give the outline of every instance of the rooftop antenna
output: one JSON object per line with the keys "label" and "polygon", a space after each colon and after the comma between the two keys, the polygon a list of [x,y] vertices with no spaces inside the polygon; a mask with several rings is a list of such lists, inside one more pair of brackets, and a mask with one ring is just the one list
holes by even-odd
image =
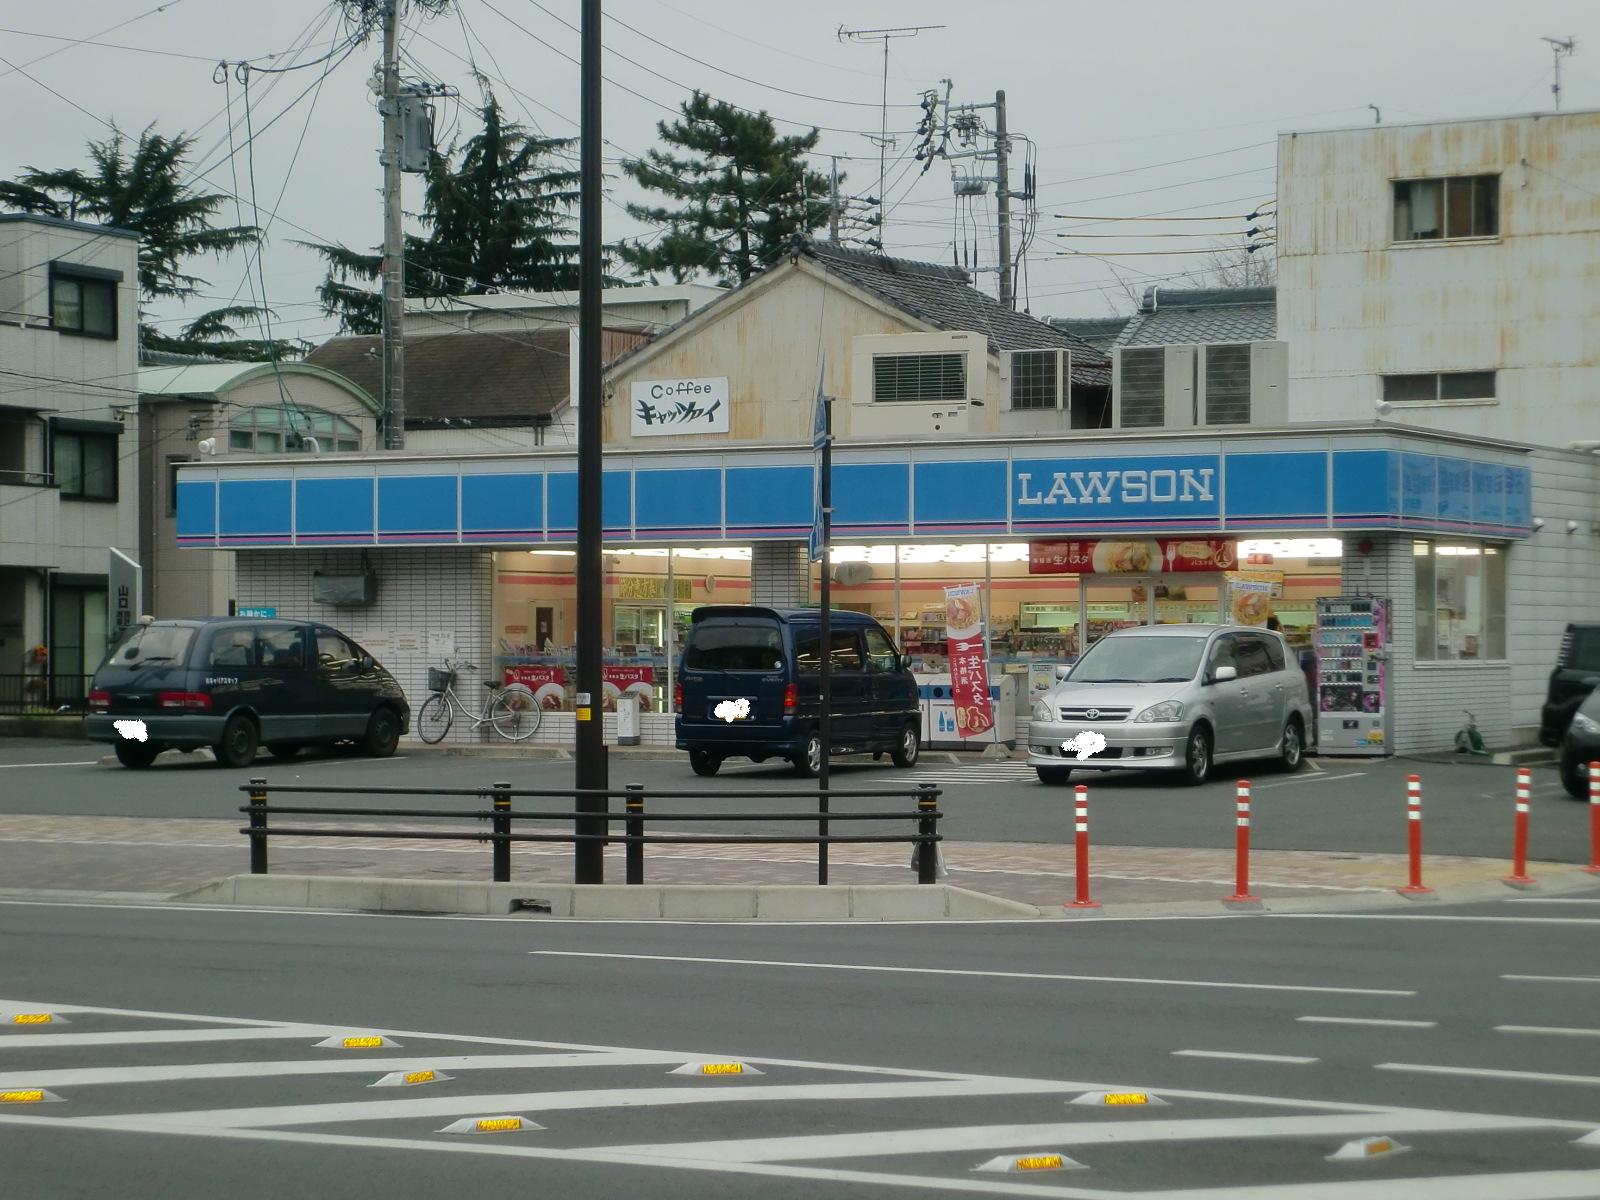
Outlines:
{"label": "rooftop antenna", "polygon": [[1374,124],[1381,124],[1381,111],[1378,105],[1368,103],[1366,106],[1374,112]]}
{"label": "rooftop antenna", "polygon": [[[860,42],[883,41],[883,61],[880,136],[875,141],[880,151],[880,182],[878,192],[879,197],[885,200],[886,149],[896,143],[887,133],[887,78],[890,40],[913,37],[923,31],[947,28],[942,25],[850,30],[841,25],[835,33],[840,43],[848,40]],[[886,215],[887,208],[880,210]]]}
{"label": "rooftop antenna", "polygon": [[1551,88],[1555,110],[1560,112],[1561,102],[1561,63],[1563,56],[1571,57],[1575,52],[1575,37],[1559,38],[1545,36],[1540,39],[1550,44],[1553,54],[1553,82]]}

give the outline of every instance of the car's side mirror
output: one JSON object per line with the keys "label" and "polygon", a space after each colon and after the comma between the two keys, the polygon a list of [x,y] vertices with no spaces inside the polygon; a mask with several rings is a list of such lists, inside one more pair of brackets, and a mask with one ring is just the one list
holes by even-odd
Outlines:
{"label": "car's side mirror", "polygon": [[1067,664],[1059,664],[1054,667],[1053,676],[1056,681],[1064,681],[1068,679],[1073,668]]}
{"label": "car's side mirror", "polygon": [[369,654],[364,653],[360,659],[360,665],[363,670],[372,670],[376,665],[375,659]]}
{"label": "car's side mirror", "polygon": [[1236,667],[1225,665],[1216,668],[1211,677],[1211,683],[1221,683],[1231,681],[1237,678],[1238,672]]}
{"label": "car's side mirror", "polygon": [[899,657],[899,670],[904,671],[912,671],[912,655],[903,653]]}

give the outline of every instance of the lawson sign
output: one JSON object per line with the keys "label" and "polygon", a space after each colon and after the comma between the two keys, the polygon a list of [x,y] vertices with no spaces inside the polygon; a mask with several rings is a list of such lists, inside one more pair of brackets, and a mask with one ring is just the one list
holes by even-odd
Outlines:
{"label": "lawson sign", "polygon": [[1205,519],[1212,524],[1220,514],[1221,456],[1211,455],[1015,460],[1012,465],[1012,514],[1014,522],[1076,522],[1109,519]]}

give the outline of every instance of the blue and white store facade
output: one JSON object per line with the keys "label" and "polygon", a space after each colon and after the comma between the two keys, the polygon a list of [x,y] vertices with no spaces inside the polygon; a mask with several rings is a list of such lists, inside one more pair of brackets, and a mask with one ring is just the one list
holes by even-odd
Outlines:
{"label": "blue and white store facade", "polygon": [[[930,672],[941,666],[940,588],[972,581],[985,587],[994,671],[1019,674],[1019,692],[1111,628],[1154,621],[1237,619],[1232,597],[1254,590],[1267,597],[1293,641],[1314,638],[1317,600],[1370,595],[1386,600],[1384,690],[1389,722],[1384,751],[1446,749],[1470,707],[1491,743],[1510,743],[1533,726],[1563,622],[1593,616],[1600,565],[1594,550],[1595,464],[1586,456],[1370,425],[975,439],[960,444],[841,442],[834,462],[835,602],[877,615]],[[576,471],[570,450],[493,455],[394,454],[242,461],[180,468],[176,536],[181,547],[236,551],[238,606],[330,622],[373,650],[420,704],[427,667],[449,656],[546,685],[552,698],[539,740],[571,740],[570,647],[580,615],[575,608]],[[693,609],[703,603],[814,603],[817,572],[804,553],[812,517],[813,457],[808,447],[727,446],[608,453],[603,487],[607,582],[606,623],[608,679],[646,699],[645,740],[668,742],[675,652]],[[1065,541],[1140,543],[1154,548],[1117,575],[1040,573],[1040,545]],[[1215,572],[1171,573],[1176,547],[1221,547]],[[329,577],[368,576],[363,605],[327,604]]]}

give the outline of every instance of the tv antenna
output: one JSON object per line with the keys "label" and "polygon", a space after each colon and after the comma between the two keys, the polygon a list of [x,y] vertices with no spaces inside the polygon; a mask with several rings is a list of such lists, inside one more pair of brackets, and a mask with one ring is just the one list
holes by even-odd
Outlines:
{"label": "tv antenna", "polygon": [[1558,38],[1545,36],[1540,39],[1550,44],[1553,54],[1553,82],[1551,88],[1554,101],[1554,109],[1559,112],[1561,99],[1561,63],[1563,56],[1570,57],[1575,53],[1575,37]]}
{"label": "tv antenna", "polygon": [[[890,41],[895,39],[914,37],[922,31],[947,28],[943,25],[850,30],[841,25],[835,34],[840,42],[851,41],[860,42],[883,41],[882,99],[881,104],[880,136],[874,140],[880,151],[880,182],[878,192],[879,199],[885,201],[886,149],[896,141],[887,134],[887,79]],[[887,214],[887,205],[880,209],[880,217]],[[880,223],[880,240],[882,227]]]}

